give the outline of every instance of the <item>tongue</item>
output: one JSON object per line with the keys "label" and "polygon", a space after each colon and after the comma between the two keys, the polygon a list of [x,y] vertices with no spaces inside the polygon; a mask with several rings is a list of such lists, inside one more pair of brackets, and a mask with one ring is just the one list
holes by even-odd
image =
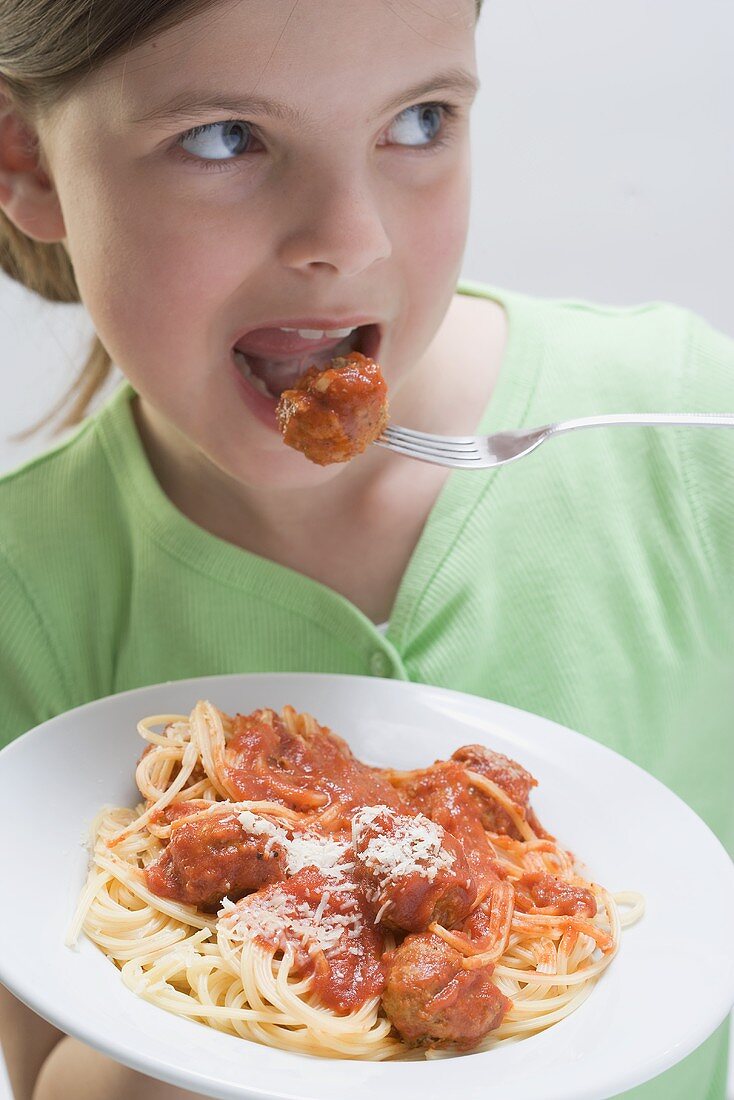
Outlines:
{"label": "tongue", "polygon": [[278,397],[283,390],[293,388],[300,377],[313,365],[323,370],[334,357],[332,348],[322,351],[296,357],[292,357],[287,360],[273,360],[247,355],[247,362],[253,374],[264,382],[271,394]]}
{"label": "tongue", "polygon": [[[285,389],[292,388],[309,367],[326,368],[334,357],[348,354],[359,341],[359,328],[343,339],[326,339],[319,341],[308,341],[298,337],[297,333],[289,334],[270,329],[261,329],[247,335],[235,347],[246,356],[247,364],[254,375],[263,381],[272,395],[277,396]],[[265,347],[272,348],[269,336],[276,332],[279,339],[289,338],[292,351],[266,351]],[[268,338],[261,341],[261,334],[268,334]]]}
{"label": "tongue", "polygon": [[270,359],[284,359],[298,356],[302,356],[306,353],[335,348],[340,342],[339,338],[325,337],[320,340],[301,338],[297,332],[287,333],[275,328],[261,328],[251,332],[238,341],[236,348],[245,354]]}

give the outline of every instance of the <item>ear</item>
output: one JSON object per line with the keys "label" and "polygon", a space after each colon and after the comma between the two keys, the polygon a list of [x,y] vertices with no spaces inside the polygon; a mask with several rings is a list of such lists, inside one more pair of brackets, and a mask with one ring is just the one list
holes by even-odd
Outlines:
{"label": "ear", "polygon": [[11,221],[27,236],[36,240],[49,243],[64,240],[66,233],[62,211],[54,185],[41,163],[41,153],[36,132],[18,113],[6,92],[0,86],[0,207]]}

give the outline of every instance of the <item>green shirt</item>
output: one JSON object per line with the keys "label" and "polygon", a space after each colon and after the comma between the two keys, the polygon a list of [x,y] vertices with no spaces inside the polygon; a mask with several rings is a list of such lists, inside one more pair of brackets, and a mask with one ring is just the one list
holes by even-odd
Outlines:
{"label": "green shirt", "polygon": [[[357,607],[326,586],[219,539],[188,520],[165,496],[146,461],[131,412],[132,389],[124,383],[99,412],[85,421],[69,440],[0,479],[0,681],[3,699],[0,745],[53,715],[92,699],[146,684],[200,675],[250,671],[327,671],[409,679],[468,691],[546,716],[607,744],[657,776],[695,809],[731,850],[734,846],[734,707],[734,430],[622,428],[581,433],[551,441],[526,459],[494,471],[452,472],[436,502],[401,582],[385,637]],[[577,302],[541,301],[464,282],[459,290],[498,299],[509,313],[509,339],[498,382],[487,410],[476,410],[481,431],[530,426],[570,417],[613,411],[734,411],[734,343],[685,310],[659,303],[632,309],[604,309]],[[726,1029],[721,1030],[676,1068],[628,1096],[648,1100],[724,1100]]]}

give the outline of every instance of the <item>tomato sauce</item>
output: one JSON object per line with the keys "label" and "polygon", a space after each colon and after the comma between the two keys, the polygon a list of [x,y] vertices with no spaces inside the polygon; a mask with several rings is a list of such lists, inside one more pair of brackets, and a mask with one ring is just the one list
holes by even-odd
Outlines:
{"label": "tomato sauce", "polygon": [[480,896],[484,896],[490,884],[502,875],[490,847],[482,822],[483,799],[471,786],[464,766],[455,761],[444,761],[414,774],[401,790],[409,810],[423,813],[439,824],[461,843]]}
{"label": "tomato sauce", "polygon": [[276,412],[285,443],[306,455],[312,462],[321,465],[347,461],[361,452],[381,434],[388,421],[387,390],[379,365],[355,350],[347,356],[333,359],[331,366],[324,370],[312,367],[300,378],[294,388],[282,392]]}
{"label": "tomato sauce", "polygon": [[[539,837],[549,837],[543,829],[529,802],[530,789],[537,785],[537,780],[515,760],[478,744],[471,744],[460,748],[453,753],[451,759],[456,760],[469,770],[483,775],[501,788],[518,808]],[[513,820],[504,808],[496,802],[483,796],[482,824],[488,831],[507,834],[515,839],[521,839]]]}
{"label": "tomato sauce", "polygon": [[225,895],[233,899],[285,876],[283,850],[266,835],[254,835],[246,830],[233,811],[218,812],[213,811],[193,820],[182,819],[173,823],[169,843],[157,859],[147,867],[144,873],[147,886],[156,895],[208,910],[215,909]]}
{"label": "tomato sauce", "polygon": [[360,874],[368,895],[378,909],[381,922],[391,929],[413,932],[424,931],[433,920],[449,928],[465,917],[476,899],[477,890],[461,845],[439,825],[425,819],[398,814],[387,808],[375,815],[370,811],[363,822],[356,816],[354,851]]}
{"label": "tomato sauce", "polygon": [[[170,826],[170,837],[160,855],[143,871],[151,892],[208,911],[219,910],[220,926],[235,943],[254,942],[291,956],[294,976],[311,978],[311,988],[322,1005],[339,1014],[355,1011],[373,997],[382,996],[385,1011],[406,1042],[416,1045],[468,1049],[499,1025],[510,1004],[491,980],[492,967],[463,967],[460,953],[427,930],[433,921],[455,931],[476,949],[491,946],[515,902],[519,911],[563,917],[594,917],[598,907],[592,892],[546,872],[524,872],[510,888],[486,831],[518,839],[515,824],[497,800],[472,784],[468,771],[475,771],[497,783],[530,822],[536,821],[528,801],[535,779],[513,760],[476,744],[462,747],[450,759],[390,781],[383,771],[356,760],[344,739],[287,707],[284,718],[269,708],[234,717],[225,748],[223,767],[233,799],[277,803],[301,815],[297,821],[198,799],[175,801],[153,816],[152,826]],[[385,929],[395,932],[396,948],[385,953]]]}
{"label": "tomato sauce", "polygon": [[518,907],[530,912],[539,910],[548,915],[594,917],[597,912],[597,903],[595,897],[588,889],[576,886],[551,874],[542,872],[531,872],[523,875],[515,885]]}
{"label": "tomato sauce", "polygon": [[327,876],[315,867],[306,867],[284,882],[264,888],[244,899],[221,919],[236,943],[238,938],[252,938],[264,945],[283,952],[289,949],[294,953],[293,972],[298,976],[312,976],[313,990],[324,1005],[339,1013],[353,1012],[369,999],[382,993],[385,981],[383,962],[384,940],[380,927],[376,925],[374,908],[359,885],[344,875]]}
{"label": "tomato sauce", "polygon": [[383,803],[397,809],[401,804],[401,796],[380,773],[379,769],[371,768],[355,758],[345,741],[325,727],[318,726],[314,734],[304,731],[292,732],[275,711],[259,710],[250,715],[237,715],[234,720],[233,732],[225,751],[225,767],[229,781],[241,800],[273,800],[301,812],[322,810],[327,806],[342,807],[343,813],[333,815],[334,828],[349,826],[352,812],[357,806]]}

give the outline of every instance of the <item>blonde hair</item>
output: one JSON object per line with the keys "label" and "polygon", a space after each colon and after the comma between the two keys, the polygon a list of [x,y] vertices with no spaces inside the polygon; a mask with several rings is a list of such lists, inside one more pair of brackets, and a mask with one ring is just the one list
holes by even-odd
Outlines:
{"label": "blonde hair", "polygon": [[[0,88],[32,133],[34,121],[64,99],[85,77],[108,61],[210,5],[216,0],[31,0],[0,0]],[[62,242],[46,243],[28,237],[0,210],[0,266],[10,277],[48,301],[78,304],[81,300],[70,258]],[[25,438],[60,415],[54,432],[60,432],[82,421],[94,396],[110,376],[113,361],[96,333],[85,363],[60,401],[39,421],[16,438]],[[484,0],[475,0],[478,17]],[[42,151],[38,150],[39,163],[43,163]]]}

